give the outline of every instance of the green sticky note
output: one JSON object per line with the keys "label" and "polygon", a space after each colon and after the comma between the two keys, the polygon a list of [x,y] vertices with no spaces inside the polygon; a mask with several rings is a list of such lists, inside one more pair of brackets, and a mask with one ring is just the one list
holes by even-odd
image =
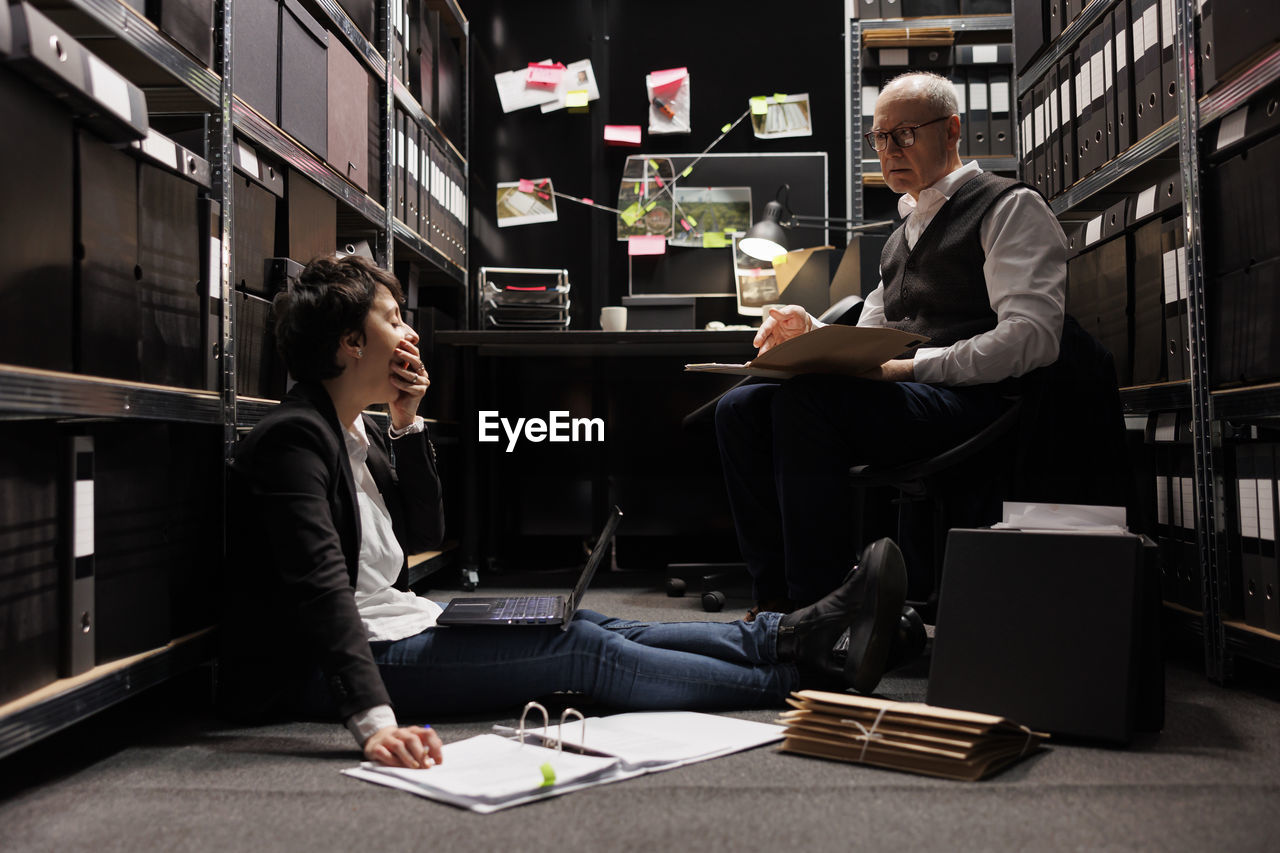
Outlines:
{"label": "green sticky note", "polygon": [[657,205],[657,200],[650,201],[643,209],[646,213],[650,211]]}
{"label": "green sticky note", "polygon": [[691,215],[686,215],[686,218],[690,225],[696,227],[697,225],[697,220]]}
{"label": "green sticky note", "polygon": [[566,93],[566,106],[570,108],[586,107],[588,104],[588,90],[574,90]]}
{"label": "green sticky note", "polygon": [[732,123],[727,123],[721,127],[722,134],[727,133],[732,129]]}
{"label": "green sticky note", "polygon": [[751,113],[757,115],[763,115],[767,113],[767,98],[764,96],[751,97],[749,102]]}
{"label": "green sticky note", "polygon": [[734,232],[735,234],[735,229],[731,227],[726,227],[728,228],[722,229],[727,236],[731,236]]}
{"label": "green sticky note", "polygon": [[655,173],[660,171],[659,164],[653,159],[649,159],[648,163]]}
{"label": "green sticky note", "polygon": [[632,226],[635,222],[644,212],[638,203],[634,203],[620,213],[620,215],[624,222],[628,226]]}
{"label": "green sticky note", "polygon": [[725,235],[721,232],[710,232],[703,235],[703,247],[708,248],[723,248],[727,245]]}
{"label": "green sticky note", "polygon": [[556,775],[554,769],[551,764],[548,762],[541,765],[540,769],[543,780],[540,787],[546,787],[553,786],[556,781]]}
{"label": "green sticky note", "polygon": [[772,263],[775,267],[782,264],[786,263],[788,259],[786,254],[781,254],[773,257]]}
{"label": "green sticky note", "polygon": [[642,184],[638,183],[634,183],[633,186],[636,195],[642,195]]}
{"label": "green sticky note", "polygon": [[773,96],[775,102],[780,103],[784,102],[788,97],[786,94],[776,93]]}
{"label": "green sticky note", "polygon": [[687,177],[691,172],[694,166],[690,165],[684,169],[681,173],[682,177]]}

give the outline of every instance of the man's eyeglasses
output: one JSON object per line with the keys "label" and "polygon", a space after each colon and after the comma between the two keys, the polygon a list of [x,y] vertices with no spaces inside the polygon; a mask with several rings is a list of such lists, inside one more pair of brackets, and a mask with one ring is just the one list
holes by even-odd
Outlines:
{"label": "man's eyeglasses", "polygon": [[949,114],[924,123],[912,126],[902,126],[887,132],[873,131],[864,134],[864,138],[870,147],[877,151],[883,151],[887,146],[888,140],[891,136],[897,146],[901,148],[908,148],[916,143],[916,135],[915,130],[951,118]]}

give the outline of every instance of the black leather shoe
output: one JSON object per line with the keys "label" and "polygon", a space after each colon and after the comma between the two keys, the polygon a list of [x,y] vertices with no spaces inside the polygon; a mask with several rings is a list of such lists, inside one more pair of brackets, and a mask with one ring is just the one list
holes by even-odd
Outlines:
{"label": "black leather shoe", "polygon": [[[856,677],[858,667],[851,671],[848,660],[842,668],[832,654],[836,642],[847,629],[858,639],[859,665],[866,672],[872,668],[862,661],[872,662],[879,657],[881,667],[888,648],[888,640],[905,599],[906,573],[901,554],[891,540],[881,539],[866,548],[858,565],[853,569],[839,588],[817,602],[786,615],[779,623],[777,646],[779,660],[794,660],[805,675],[842,678],[842,682],[855,687],[866,679]],[[873,630],[864,631],[864,623]]]}
{"label": "black leather shoe", "polygon": [[907,573],[901,552],[892,540],[884,538],[872,543],[863,552],[861,564],[867,572],[867,588],[861,604],[851,621],[849,649],[844,665],[845,682],[861,693],[870,693],[878,683],[888,663],[891,646],[898,631],[906,596]]}
{"label": "black leather shoe", "polygon": [[[922,618],[916,610],[907,604],[902,608],[897,628],[892,640],[884,669],[886,673],[911,663],[922,654],[927,643],[927,632]],[[833,653],[836,660],[842,667],[847,659],[851,632],[845,631],[837,642]]]}

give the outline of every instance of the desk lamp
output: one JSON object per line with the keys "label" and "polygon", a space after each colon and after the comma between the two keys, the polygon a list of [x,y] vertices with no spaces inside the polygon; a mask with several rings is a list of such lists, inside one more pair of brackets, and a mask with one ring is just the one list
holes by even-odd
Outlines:
{"label": "desk lamp", "polygon": [[843,222],[846,233],[892,229],[894,223],[890,220],[853,224],[851,219],[839,217],[799,215],[793,213],[787,203],[790,186],[785,184],[779,188],[775,200],[766,204],[761,219],[751,226],[739,241],[738,246],[747,255],[758,260],[770,261],[788,251],[787,228],[823,228]]}

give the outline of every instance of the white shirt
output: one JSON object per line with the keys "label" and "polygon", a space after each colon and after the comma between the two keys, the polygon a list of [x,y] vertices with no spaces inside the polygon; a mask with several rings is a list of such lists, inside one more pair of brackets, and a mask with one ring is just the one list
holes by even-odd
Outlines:
{"label": "white shirt", "polygon": [[[391,519],[385,503],[367,466],[368,438],[362,417],[358,417],[351,428],[344,431],[344,439],[356,489],[361,528],[361,537],[355,601],[370,640],[397,640],[414,635],[435,625],[441,609],[436,603],[410,592],[396,589],[392,586],[399,575],[404,559],[403,551],[395,537]],[[369,735],[380,728],[397,723],[390,706],[380,705],[353,715],[346,723],[361,748]]]}
{"label": "white shirt", "polygon": [[[984,217],[980,227],[980,241],[986,257],[983,270],[997,325],[991,330],[946,347],[922,347],[914,353],[914,380],[919,382],[947,385],[965,385],[995,382],[1053,362],[1057,357],[1065,300],[1067,243],[1061,226],[1040,196],[1028,188],[1019,187],[1001,196]],[[904,194],[898,203],[908,249],[912,249],[938,211],[963,184],[983,171],[973,160],[920,192],[918,201]],[[885,326],[884,307],[884,281],[865,299],[859,326]]]}

